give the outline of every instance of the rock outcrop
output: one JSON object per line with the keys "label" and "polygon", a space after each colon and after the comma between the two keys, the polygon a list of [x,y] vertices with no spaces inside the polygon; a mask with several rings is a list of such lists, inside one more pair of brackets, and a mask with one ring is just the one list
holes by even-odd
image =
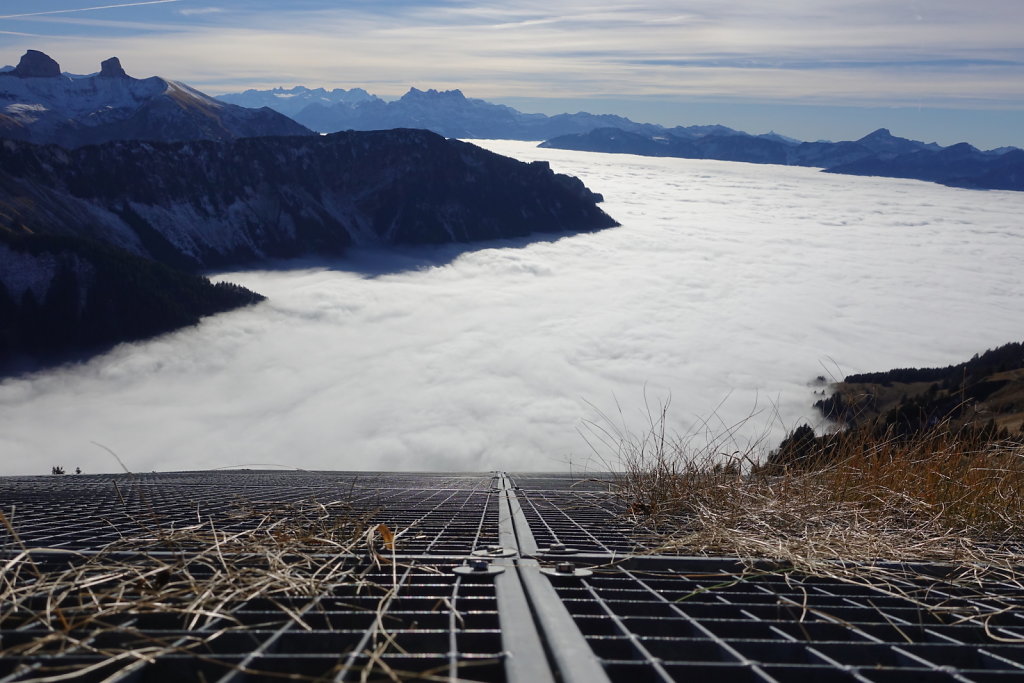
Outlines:
{"label": "rock outcrop", "polygon": [[112,57],[101,62],[101,70],[99,74],[100,77],[111,78],[129,78],[117,57]]}
{"label": "rock outcrop", "polygon": [[7,73],[19,78],[58,78],[62,75],[59,64],[47,55],[39,51],[29,49],[22,57],[17,67],[12,71]]}

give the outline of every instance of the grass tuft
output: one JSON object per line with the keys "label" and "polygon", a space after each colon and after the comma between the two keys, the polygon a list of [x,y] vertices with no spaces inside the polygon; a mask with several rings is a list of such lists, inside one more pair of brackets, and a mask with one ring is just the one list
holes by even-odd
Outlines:
{"label": "grass tuft", "polygon": [[[320,678],[256,670],[220,660],[216,641],[255,628],[277,629],[291,621],[294,629],[313,630],[308,621],[317,615],[323,596],[361,594],[375,597],[378,608],[365,616],[371,635],[364,653],[368,661],[361,675],[400,680],[399,673],[391,670],[381,656],[396,647],[383,614],[400,589],[394,545],[403,532],[370,522],[373,514],[358,514],[343,502],[306,501],[285,506],[247,504],[218,527],[212,519],[198,518],[194,525],[176,528],[143,524],[144,533],[123,537],[93,552],[25,547],[7,516],[0,511],[0,523],[12,540],[13,551],[0,561],[0,626],[34,635],[28,640],[0,644],[0,659],[49,662],[35,669],[24,665],[17,680],[56,681],[87,675],[108,676],[169,655],[187,655],[225,673],[232,670],[259,677],[300,680]],[[266,623],[257,624],[240,622],[236,608],[258,601]],[[86,663],[62,664],[62,656],[85,658]],[[345,663],[346,653],[339,653],[338,672]],[[143,624],[155,621],[163,625],[155,630]]]}
{"label": "grass tuft", "polygon": [[937,586],[974,602],[967,612],[954,611],[959,620],[984,620],[1022,608],[1018,600],[1008,597],[1006,587],[1024,585],[1024,447],[1019,442],[992,440],[981,431],[942,424],[922,433],[902,437],[862,427],[805,443],[798,460],[766,454],[759,443],[743,451],[720,449],[720,442],[692,449],[692,440],[671,438],[666,434],[664,409],[640,438],[627,434],[614,445],[621,470],[615,477],[615,488],[632,522],[654,532],[654,553],[739,557],[752,572],[772,571],[833,578],[874,588],[916,602],[934,612],[952,609],[947,601],[921,600],[922,593],[937,595]]}

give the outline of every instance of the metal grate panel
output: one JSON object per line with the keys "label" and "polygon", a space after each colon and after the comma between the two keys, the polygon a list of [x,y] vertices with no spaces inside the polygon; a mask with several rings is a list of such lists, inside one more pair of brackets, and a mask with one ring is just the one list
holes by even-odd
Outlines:
{"label": "metal grate panel", "polygon": [[[409,675],[431,672],[444,677],[453,676],[483,680],[504,680],[502,662],[504,656],[494,584],[472,582],[450,573],[450,565],[412,563],[400,572],[396,589],[390,573],[366,574],[358,584],[338,586],[328,596],[281,596],[240,601],[221,611],[218,616],[189,629],[189,618],[169,613],[127,615],[97,631],[95,622],[80,630],[71,630],[61,650],[49,651],[45,645],[51,629],[18,626],[8,614],[0,634],[5,654],[0,660],[0,681],[19,681],[84,669],[81,680],[126,680],[146,669],[145,677],[231,680],[288,672],[318,679],[355,680],[366,674],[383,675],[388,668]],[[161,653],[155,665],[133,656],[111,661],[119,652]],[[125,595],[128,600],[146,600],[146,595]]]}
{"label": "metal grate panel", "polygon": [[[383,523],[396,530],[405,530],[402,552],[444,555],[465,555],[478,548],[497,542],[497,492],[494,476],[408,475],[389,479],[385,475],[356,473],[348,476],[311,473],[237,473],[182,473],[174,475],[77,476],[0,479],[0,500],[15,523],[22,541],[30,546],[80,550],[99,548],[123,538],[210,521],[220,530],[240,529],[253,522],[253,512],[275,512],[290,504],[302,503],[332,505],[331,515],[351,517],[369,525]],[[0,542],[7,532],[0,529]]]}
{"label": "metal grate panel", "polygon": [[[990,619],[988,633],[982,624],[963,622],[962,616],[971,611],[970,601],[957,602],[954,595],[921,578],[919,600],[946,607],[941,613],[873,588],[835,580],[753,572],[738,575],[731,563],[717,572],[687,570],[685,560],[674,569],[644,567],[644,560],[637,560],[633,569],[609,569],[586,578],[554,578],[557,592],[612,680],[677,680],[694,676],[717,675],[733,680],[770,681],[845,680],[876,681],[903,680],[1003,680],[1024,675],[1024,620],[1017,611]],[[1002,599],[1021,601],[1024,591],[1019,586],[1007,585],[998,588]]]}
{"label": "metal grate panel", "polygon": [[[0,682],[72,676],[79,680],[200,680],[230,682],[290,677],[296,680],[429,679],[587,683],[682,680],[714,676],[730,681],[1024,681],[1024,587],[1009,580],[967,591],[944,582],[943,567],[917,566],[889,590],[768,567],[763,572],[733,559],[651,555],[655,540],[638,527],[603,478],[566,475],[329,473],[325,472],[222,472],[137,475],[0,478],[0,510],[17,535],[0,526],[0,587],[19,586],[18,600],[0,604]],[[248,582],[219,582],[200,610],[184,609],[203,589],[157,590],[167,586],[203,586],[228,564]],[[58,576],[77,571],[75,583],[55,591],[36,590],[43,576]],[[131,579],[97,602],[108,578],[121,572]],[[230,546],[228,539],[255,533],[252,545]],[[289,582],[274,582],[284,566],[294,573]],[[992,615],[983,623],[968,617],[983,612]],[[121,609],[94,608],[113,600]]]}
{"label": "metal grate panel", "polygon": [[537,545],[542,548],[560,544],[587,553],[597,553],[617,556],[643,552],[649,547],[648,538],[638,529],[636,524],[624,519],[625,507],[599,482],[589,481],[587,487],[562,489],[552,488],[528,488],[529,484],[536,483],[536,479],[524,481],[513,479],[518,486],[516,494]]}

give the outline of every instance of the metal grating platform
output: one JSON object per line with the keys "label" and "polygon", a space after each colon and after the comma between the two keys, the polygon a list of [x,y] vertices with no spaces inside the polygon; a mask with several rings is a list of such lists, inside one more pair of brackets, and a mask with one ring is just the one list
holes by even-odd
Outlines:
{"label": "metal grating platform", "polygon": [[[0,605],[0,681],[57,680],[171,681],[336,680],[447,680],[572,682],[701,680],[712,675],[724,681],[1024,681],[1024,587],[1011,581],[985,587],[999,600],[988,606],[942,582],[942,568],[923,567],[898,591],[780,571],[750,571],[734,559],[652,556],[653,538],[624,516],[624,509],[603,480],[562,475],[229,472],[0,478],[0,509],[11,527],[0,530],[0,586],[10,598]],[[965,618],[982,610],[992,615],[984,621]]]}

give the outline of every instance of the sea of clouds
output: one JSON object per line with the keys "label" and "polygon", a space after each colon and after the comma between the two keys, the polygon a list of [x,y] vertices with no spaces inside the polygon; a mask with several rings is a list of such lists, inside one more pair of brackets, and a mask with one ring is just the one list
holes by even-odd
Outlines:
{"label": "sea of clouds", "polygon": [[623,226],[593,234],[459,247],[356,251],[334,262],[290,262],[270,270],[218,274],[269,296],[264,304],[206,319],[198,327],[116,349],[85,364],[0,383],[0,474],[45,474],[53,464],[89,472],[120,471],[110,449],[133,471],[275,466],[340,470],[581,470],[614,467],[616,429],[639,434],[667,401],[670,431],[700,440],[736,432],[721,448],[740,448],[762,436],[767,447],[804,421],[815,423],[815,378],[896,367],[946,365],[1022,336],[1024,193],[959,190],[921,182],[824,174],[813,169],[541,150],[526,142],[488,141],[481,145],[524,160],[547,159],[556,170],[577,175],[607,198],[604,207]]}

